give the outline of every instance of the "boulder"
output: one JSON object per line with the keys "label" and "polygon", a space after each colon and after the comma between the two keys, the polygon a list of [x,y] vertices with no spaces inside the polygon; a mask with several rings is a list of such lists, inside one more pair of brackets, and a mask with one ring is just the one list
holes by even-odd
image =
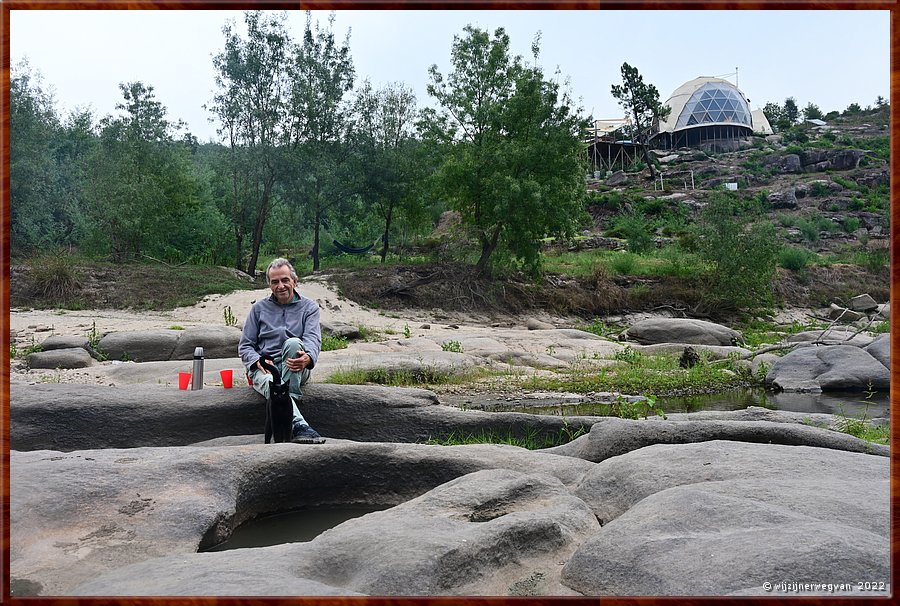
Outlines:
{"label": "boulder", "polygon": [[176,330],[153,330],[151,331],[133,331],[111,332],[102,337],[98,344],[98,349],[111,360],[129,360],[137,362],[169,360],[180,338],[182,331]]}
{"label": "boulder", "polygon": [[74,336],[53,335],[45,339],[41,344],[42,351],[47,351],[59,349],[81,348],[90,352],[91,348],[88,339],[84,337]]}
{"label": "boulder", "polygon": [[321,330],[323,335],[348,339],[357,339],[361,336],[360,331],[358,326],[353,326],[349,324],[341,322],[323,322],[321,324]]}
{"label": "boulder", "polygon": [[889,303],[879,305],[876,313],[876,317],[881,320],[890,321],[890,303]]}
{"label": "boulder", "polygon": [[885,368],[890,369],[890,334],[883,334],[878,337],[869,345],[863,348],[865,352],[866,352],[880,362]]}
{"label": "boulder", "polygon": [[769,166],[774,166],[779,173],[800,173],[802,167],[800,157],[796,154],[773,155],[768,156],[762,161]]}
{"label": "boulder", "polygon": [[773,209],[795,209],[798,205],[796,192],[794,188],[790,188],[784,191],[770,193],[767,198]]}
{"label": "boulder", "polygon": [[861,159],[865,154],[863,150],[846,149],[842,150],[830,150],[829,159],[832,168],[836,170],[850,170],[858,168]]}
{"label": "boulder", "polygon": [[830,319],[849,324],[865,317],[865,315],[847,308],[842,307],[832,303],[829,308],[828,317]]}
{"label": "boulder", "polygon": [[[264,398],[239,380],[233,389],[210,388],[194,391],[183,391],[174,386],[145,384],[116,387],[72,384],[10,385],[10,446],[17,450],[49,449],[67,451],[95,448],[129,448],[151,446],[182,446],[226,436],[255,436],[261,444],[265,420]],[[451,435],[466,435],[490,431],[522,437],[532,434],[537,440],[555,438],[565,429],[586,429],[601,417],[563,417],[513,413],[465,411],[439,404],[435,393],[421,389],[308,383],[299,409],[313,428],[328,438],[342,438],[365,441],[417,442]]]}
{"label": "boulder", "polygon": [[628,177],[624,171],[616,171],[606,180],[606,184],[610,186],[617,186],[622,185],[628,182]]}
{"label": "boulder", "polygon": [[651,446],[599,463],[585,478],[574,493],[590,504],[603,527],[577,549],[563,569],[562,582],[584,595],[784,595],[763,585],[797,581],[853,583],[838,594],[856,591],[855,579],[890,582],[889,459],[820,448],[714,441],[697,444]]}
{"label": "boulder", "polygon": [[857,312],[868,312],[878,310],[878,303],[868,294],[861,294],[850,299],[849,306],[850,309]]}
{"label": "boulder", "polygon": [[[403,592],[397,579],[423,575],[420,581],[435,593],[489,593],[502,582],[511,584],[537,567],[549,582],[575,544],[598,527],[588,506],[569,494],[593,464],[507,446],[479,445],[448,447],[423,445],[331,443],[320,445],[277,444],[246,446],[88,450],[70,454],[48,451],[25,453],[13,451],[10,457],[10,575],[17,590],[44,595],[215,595],[348,594],[358,586]],[[371,514],[336,527],[310,542],[212,553],[196,553],[227,539],[234,527],[257,515],[300,508],[313,509],[341,506],[398,506],[403,509]],[[414,500],[442,484],[481,470],[512,470],[478,475]],[[472,590],[460,587],[465,582],[474,583]]]}
{"label": "boulder", "polygon": [[788,343],[796,342],[799,343],[812,343],[828,345],[850,345],[858,347],[864,347],[872,343],[873,337],[861,333],[855,334],[857,331],[845,326],[834,326],[828,329],[818,330],[804,331],[792,334],[785,339]]}
{"label": "boulder", "polygon": [[188,360],[193,359],[194,352],[196,347],[204,347],[204,358],[230,358],[237,355],[238,344],[241,336],[241,330],[235,327],[223,326],[200,326],[187,328],[181,332],[176,345],[169,358],[173,360]]}
{"label": "boulder", "polygon": [[27,356],[27,363],[30,368],[53,369],[70,369],[91,367],[94,363],[94,360],[85,348],[77,347],[71,347],[69,348],[55,349],[32,353]]}
{"label": "boulder", "polygon": [[872,453],[889,456],[889,447],[874,444],[850,435],[817,427],[768,421],[712,420],[640,420],[609,418],[592,425],[589,433],[563,445],[547,449],[546,452],[575,457],[595,462],[600,462],[654,444],[682,444],[715,440],[728,440],[746,442],[812,446],[859,452]]}
{"label": "boulder", "polygon": [[731,346],[743,340],[740,333],[727,327],[710,322],[694,319],[668,318],[651,318],[637,322],[627,329],[626,334],[628,340],[635,341],[643,345],[658,343],[669,343]]}
{"label": "boulder", "polygon": [[817,164],[826,161],[828,158],[828,154],[827,150],[821,149],[807,149],[800,152],[799,157],[801,165],[806,166],[813,164]]}
{"label": "boulder", "polygon": [[535,318],[528,318],[525,325],[528,330],[547,330],[556,328],[555,326],[549,323],[538,320]]}
{"label": "boulder", "polygon": [[850,345],[829,345],[801,347],[783,356],[773,364],[765,379],[767,387],[787,391],[861,390],[871,387],[877,390],[889,389],[890,374],[887,368],[869,353],[861,348]]}

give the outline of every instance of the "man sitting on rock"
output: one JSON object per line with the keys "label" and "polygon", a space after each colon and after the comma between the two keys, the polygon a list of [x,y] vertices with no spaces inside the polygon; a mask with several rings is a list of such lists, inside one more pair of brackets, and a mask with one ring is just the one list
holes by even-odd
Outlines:
{"label": "man sitting on rock", "polygon": [[305,420],[297,406],[301,393],[300,386],[307,382],[320,352],[321,342],[319,305],[314,301],[302,296],[296,291],[298,277],[291,263],[283,258],[277,258],[270,263],[266,271],[268,285],[273,294],[254,303],[245,321],[238,351],[254,389],[268,399],[272,374],[261,366],[260,360],[264,359],[278,368],[284,381],[289,383],[289,390],[293,405],[292,442],[299,443],[321,444],[325,441]]}

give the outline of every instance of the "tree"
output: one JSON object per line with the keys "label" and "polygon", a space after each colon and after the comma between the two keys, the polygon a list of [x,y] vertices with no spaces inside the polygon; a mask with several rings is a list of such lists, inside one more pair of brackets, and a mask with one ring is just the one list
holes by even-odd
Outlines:
{"label": "tree", "polygon": [[187,150],[181,142],[174,139],[174,127],[165,119],[166,109],[154,98],[153,87],[139,82],[119,84],[124,101],[116,105],[116,109],[125,113],[119,116],[107,116],[100,121],[100,142],[91,159],[90,168],[92,177],[87,186],[87,210],[92,221],[94,240],[102,245],[108,243],[114,258],[121,261],[139,257],[147,252],[165,256],[178,254],[172,243],[181,230],[182,219],[198,206],[197,185]]}
{"label": "tree", "polygon": [[420,215],[423,209],[420,183],[425,179],[424,164],[419,153],[419,143],[416,139],[415,120],[417,116],[416,99],[412,90],[399,83],[391,83],[377,91],[373,90],[370,82],[366,80],[358,93],[354,104],[353,155],[356,160],[355,174],[359,176],[358,191],[364,200],[375,210],[382,222],[381,259],[385,263],[390,244],[391,228],[397,212],[409,215]]}
{"label": "tree", "polygon": [[231,23],[222,28],[226,39],[224,50],[213,58],[218,90],[210,107],[221,125],[217,131],[229,147],[231,183],[227,213],[233,225],[235,242],[235,268],[242,269],[245,238],[250,235],[250,255],[245,269],[252,277],[255,273],[264,228],[272,203],[282,144],[288,126],[284,98],[288,84],[286,72],[290,41],[285,25],[286,13],[270,14],[259,11],[246,11],[243,17],[248,31],[246,40],[239,35]]}
{"label": "tree", "polygon": [[792,96],[785,99],[783,107],[783,112],[782,119],[785,125],[784,131],[785,130],[796,124],[799,120],[800,112],[796,101]]}
{"label": "tree", "polygon": [[771,126],[778,130],[779,130],[778,124],[782,122],[784,111],[781,105],[776,102],[767,102],[763,108],[763,113]]}
{"label": "tree", "polygon": [[45,87],[39,73],[33,72],[27,61],[22,61],[12,69],[10,81],[10,242],[12,250],[20,252],[75,243],[76,231],[81,216],[80,182],[75,182],[87,148],[70,148],[68,140],[69,124],[63,124],[57,114],[52,91]]}
{"label": "tree", "polygon": [[751,213],[739,215],[736,211],[736,198],[734,194],[721,193],[711,196],[702,216],[700,256],[712,266],[704,283],[704,301],[710,308],[747,310],[770,309],[773,304],[772,282],[776,268],[776,259],[779,247],[773,223]]}
{"label": "tree", "polygon": [[671,108],[662,104],[659,99],[659,92],[653,84],[645,84],[638,70],[626,62],[621,66],[622,85],[612,85],[611,92],[632,120],[632,141],[640,145],[645,160],[650,170],[651,178],[655,178],[655,171],[653,163],[649,155],[648,143],[652,128],[660,121],[665,120],[671,112]]}
{"label": "tree", "polygon": [[349,33],[341,45],[336,44],[333,30],[334,14],[330,16],[327,28],[320,28],[318,22],[313,32],[311,14],[308,11],[302,44],[295,47],[289,67],[289,81],[290,85],[288,142],[290,155],[287,159],[283,182],[288,195],[298,203],[293,210],[313,229],[314,243],[310,253],[313,259],[313,271],[318,271],[320,264],[320,233],[330,211],[349,201],[350,195],[346,160],[350,110],[344,96],[352,89],[355,75],[349,45]]}
{"label": "tree", "polygon": [[823,119],[823,114],[819,107],[815,103],[809,102],[806,107],[802,110],[803,114],[805,120],[818,119]]}
{"label": "tree", "polygon": [[[581,137],[587,124],[573,107],[567,92],[561,94],[557,83],[545,80],[540,67],[524,65],[520,56],[510,57],[508,36],[501,27],[492,35],[468,24],[463,37],[455,36],[451,51],[452,70],[446,80],[434,65],[430,68],[431,80],[427,91],[439,101],[442,111],[425,110],[422,125],[430,141],[442,148],[443,159],[436,176],[438,186],[466,224],[473,228],[482,250],[474,270],[486,274],[492,254],[501,246],[536,272],[539,261],[539,239],[549,235],[571,236],[583,215],[585,161]],[[538,39],[532,46],[536,63],[539,51]]]}
{"label": "tree", "polygon": [[843,115],[847,116],[852,115],[856,115],[862,113],[862,109],[860,105],[854,102],[848,105],[848,107],[844,110]]}

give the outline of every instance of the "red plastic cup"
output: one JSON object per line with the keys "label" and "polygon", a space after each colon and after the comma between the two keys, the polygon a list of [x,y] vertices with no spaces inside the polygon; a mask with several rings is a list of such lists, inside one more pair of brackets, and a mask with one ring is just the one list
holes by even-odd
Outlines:
{"label": "red plastic cup", "polygon": [[232,388],[233,378],[233,371],[230,369],[220,370],[220,375],[222,379],[224,389],[225,388]]}
{"label": "red plastic cup", "polygon": [[191,378],[192,373],[188,372],[179,372],[179,390],[187,390],[190,384]]}

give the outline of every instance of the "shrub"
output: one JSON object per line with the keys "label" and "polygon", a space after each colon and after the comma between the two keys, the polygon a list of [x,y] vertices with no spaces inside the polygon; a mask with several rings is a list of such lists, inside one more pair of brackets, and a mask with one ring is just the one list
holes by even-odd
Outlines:
{"label": "shrub", "polygon": [[81,288],[81,277],[70,256],[63,252],[44,254],[29,261],[30,275],[33,291],[35,295],[44,299],[46,303],[63,303],[73,298]]}
{"label": "shrub", "polygon": [[855,217],[847,217],[843,223],[843,227],[844,231],[848,233],[852,233],[859,229],[861,222],[859,218]]}
{"label": "shrub", "polygon": [[446,352],[463,353],[463,349],[461,343],[455,340],[450,340],[445,342],[441,345],[441,349]]}
{"label": "shrub", "polygon": [[704,299],[716,307],[747,309],[770,308],[773,304],[772,281],[774,276],[778,249],[774,225],[768,221],[751,222],[754,217],[750,215],[734,216],[734,196],[727,194],[712,195],[702,217],[703,238],[700,249],[700,256],[712,265],[712,269],[707,275],[703,291]]}
{"label": "shrub", "polygon": [[791,247],[784,247],[779,251],[778,258],[778,264],[783,267],[792,271],[798,271],[806,267],[816,255],[807,249]]}
{"label": "shrub", "polygon": [[609,266],[616,275],[633,275],[636,269],[638,262],[637,255],[627,252],[623,252],[612,257]]}
{"label": "shrub", "polygon": [[328,335],[322,336],[321,351],[330,351],[348,348],[348,340],[344,337]]}
{"label": "shrub", "polygon": [[649,224],[645,217],[635,210],[630,211],[632,212],[620,215],[614,221],[615,228],[614,229],[627,239],[629,252],[644,252],[654,247],[654,242],[651,233],[652,225]]}
{"label": "shrub", "polygon": [[813,197],[819,197],[827,195],[830,193],[830,189],[827,184],[820,181],[815,181],[811,186],[809,191],[809,195]]}

